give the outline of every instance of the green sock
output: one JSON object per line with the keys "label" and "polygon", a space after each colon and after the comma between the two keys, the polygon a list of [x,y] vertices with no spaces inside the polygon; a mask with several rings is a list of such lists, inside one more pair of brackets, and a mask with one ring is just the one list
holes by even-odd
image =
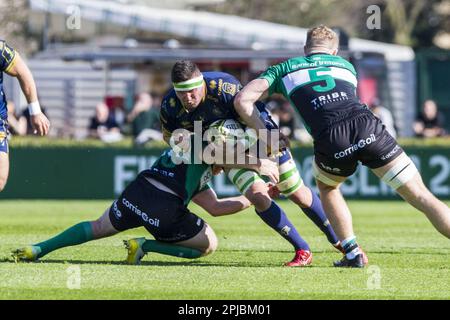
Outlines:
{"label": "green sock", "polygon": [[38,259],[53,251],[60,248],[77,245],[93,240],[93,234],[91,224],[90,222],[82,222],[67,229],[61,233],[56,236],[52,238],[42,242],[34,245],[39,247],[41,251],[38,255]]}
{"label": "green sock", "polygon": [[144,252],[154,252],[162,254],[167,255],[185,258],[192,259],[200,257],[202,254],[202,252],[196,249],[186,247],[177,245],[169,244],[162,242],[154,240],[146,240],[142,247]]}

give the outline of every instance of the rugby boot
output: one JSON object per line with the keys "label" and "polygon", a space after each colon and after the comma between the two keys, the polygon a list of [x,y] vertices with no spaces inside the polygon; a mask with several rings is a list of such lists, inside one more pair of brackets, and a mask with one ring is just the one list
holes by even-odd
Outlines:
{"label": "rugby boot", "polygon": [[[363,256],[363,261],[364,265],[368,265],[368,258],[366,254],[360,246],[359,247],[360,252]],[[333,245],[335,248],[345,255],[345,251],[342,246],[340,242],[337,242],[339,243]]]}
{"label": "rugby boot", "polygon": [[358,253],[353,259],[349,259],[345,256],[339,261],[335,261],[334,264],[335,267],[339,267],[358,268],[362,268],[365,266],[364,261],[364,256],[362,253]]}
{"label": "rugby boot", "polygon": [[285,263],[285,266],[290,267],[304,267],[311,264],[312,262],[312,254],[310,251],[304,250],[297,250],[293,259],[289,262]]}
{"label": "rugby boot", "polygon": [[11,254],[13,258],[16,263],[22,261],[37,261],[38,259],[38,255],[41,251],[40,247],[30,245],[22,248],[17,249],[11,252]]}
{"label": "rugby boot", "polygon": [[146,240],[145,238],[134,238],[136,239],[124,240],[123,242],[128,252],[127,258],[126,260],[127,264],[133,265],[137,265],[140,264],[142,258],[144,257],[146,253],[142,250],[142,246]]}

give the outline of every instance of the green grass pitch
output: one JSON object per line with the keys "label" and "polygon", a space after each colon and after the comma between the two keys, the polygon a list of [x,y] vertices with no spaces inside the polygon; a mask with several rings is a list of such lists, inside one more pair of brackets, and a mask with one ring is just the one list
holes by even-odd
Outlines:
{"label": "green grass pitch", "polygon": [[10,201],[0,200],[0,299],[450,299],[450,241],[437,233],[423,215],[402,202],[350,201],[356,234],[360,243],[368,254],[371,267],[364,269],[338,269],[331,267],[332,261],[340,258],[317,228],[291,203],[281,202],[282,206],[312,249],[314,257],[312,266],[305,268],[287,268],[280,266],[293,256],[291,246],[277,234],[263,224],[251,209],[233,216],[214,218],[195,207],[191,209],[207,220],[216,232],[219,239],[219,248],[213,255],[196,260],[186,260],[155,254],[146,255],[141,266],[130,266],[123,264],[126,253],[121,240],[139,236],[149,236],[144,229],[137,229],[109,238],[53,252],[38,263],[15,264],[9,260],[9,250],[45,239],[80,221],[96,219],[110,203],[109,201]]}

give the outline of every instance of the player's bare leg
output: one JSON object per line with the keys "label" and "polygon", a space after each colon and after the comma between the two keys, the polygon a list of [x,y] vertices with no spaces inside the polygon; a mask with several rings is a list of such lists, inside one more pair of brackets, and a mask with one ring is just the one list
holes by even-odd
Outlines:
{"label": "player's bare leg", "polygon": [[[246,197],[254,204],[257,215],[269,226],[278,233],[285,239],[292,244],[296,252],[293,260],[284,264],[287,266],[305,266],[311,264],[312,260],[312,255],[309,246],[306,242],[300,235],[293,224],[289,220],[284,211],[273,201],[269,195],[269,189],[264,181],[256,176],[252,176],[255,180],[247,190],[243,190]],[[236,186],[241,189],[238,181]],[[248,172],[250,179],[252,172]],[[245,186],[245,178],[243,182]]]}
{"label": "player's bare leg", "polygon": [[328,240],[335,248],[341,252],[343,252],[343,249],[338,238],[333,229],[329,221],[320,199],[318,197],[310,188],[303,184],[296,192],[288,196],[288,199],[295,203],[308,217],[326,236]]}
{"label": "player's bare leg", "polygon": [[367,257],[357,243],[356,238],[353,231],[352,218],[350,210],[339,188],[341,184],[345,181],[346,177],[339,176],[330,174],[322,170],[314,163],[314,172],[320,193],[323,206],[327,214],[327,216],[333,228],[341,241],[345,254],[344,258],[340,261],[335,262],[334,265],[338,267],[362,267],[368,263]]}
{"label": "player's bare leg", "polygon": [[9,159],[8,154],[4,152],[0,152],[0,192],[5,188],[7,181],[9,173]]}
{"label": "player's bare leg", "polygon": [[352,217],[347,204],[339,188],[346,178],[339,176],[330,174],[322,170],[316,165],[316,169],[320,175],[320,180],[316,177],[316,181],[321,197],[322,204],[329,220],[332,225],[335,232],[340,240],[345,239],[353,235]]}
{"label": "player's bare leg", "polygon": [[215,252],[218,246],[218,239],[213,229],[206,223],[205,223],[203,228],[197,235],[190,239],[174,243],[178,245],[196,249],[202,252],[202,256],[206,256]]}
{"label": "player's bare leg", "polygon": [[93,221],[87,221],[79,223],[65,230],[61,233],[49,239],[39,243],[14,250],[12,254],[15,261],[35,261],[56,250],[62,248],[81,244],[89,241],[111,236],[120,232],[112,226],[109,216],[109,210],[108,208],[101,217]]}
{"label": "player's bare leg", "polygon": [[[411,170],[410,175],[406,178],[407,182],[398,181],[397,185],[393,185],[394,188],[399,195],[415,208],[424,213],[436,229],[441,233],[448,238],[450,238],[450,208],[444,203],[435,197],[424,184],[419,172],[414,167],[414,171],[409,168],[413,165],[408,165],[408,161],[410,161],[406,154],[401,155],[386,165],[382,167],[372,170],[376,175],[382,179],[392,170],[396,170],[400,172],[398,176],[403,174],[407,170]],[[409,167],[402,172],[402,167],[405,167]],[[395,175],[395,171],[390,175]]]}
{"label": "player's bare leg", "polygon": [[312,191],[307,187],[303,184],[296,192],[288,197],[289,199],[300,207],[303,208],[309,208],[311,205],[313,201]]}

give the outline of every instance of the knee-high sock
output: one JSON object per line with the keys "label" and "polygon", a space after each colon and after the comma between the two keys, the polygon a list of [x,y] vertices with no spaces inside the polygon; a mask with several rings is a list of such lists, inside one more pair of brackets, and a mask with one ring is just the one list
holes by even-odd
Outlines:
{"label": "knee-high sock", "polygon": [[357,242],[356,243],[356,238],[354,235],[350,237],[343,240],[342,243],[342,247],[343,247],[347,258],[350,259],[354,259],[356,255],[360,254],[362,252],[361,251]]}
{"label": "knee-high sock", "polygon": [[196,249],[186,247],[162,242],[154,240],[146,240],[142,247],[144,252],[154,252],[162,254],[167,255],[184,258],[192,259],[200,257],[202,254],[202,252]]}
{"label": "knee-high sock", "polygon": [[93,240],[93,234],[91,224],[90,222],[82,222],[67,229],[61,233],[56,236],[52,238],[37,244],[33,245],[40,248],[40,252],[38,255],[38,259],[53,251],[64,247],[77,245]]}
{"label": "knee-high sock", "polygon": [[295,227],[289,220],[283,210],[273,201],[271,205],[266,211],[260,212],[256,211],[259,217],[268,225],[277,232],[294,246],[295,250],[301,249],[311,251],[308,245],[305,241],[299,234]]}
{"label": "knee-high sock", "polygon": [[315,193],[311,191],[312,197],[312,205],[308,208],[301,208],[303,211],[326,236],[329,242],[334,245],[339,242],[339,241],[324,211],[323,207],[319,198]]}

